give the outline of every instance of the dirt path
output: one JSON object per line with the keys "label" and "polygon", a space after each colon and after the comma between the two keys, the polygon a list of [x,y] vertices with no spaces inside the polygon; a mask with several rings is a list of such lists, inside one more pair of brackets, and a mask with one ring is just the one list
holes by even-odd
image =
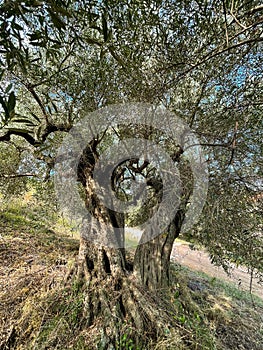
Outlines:
{"label": "dirt path", "polygon": [[[196,250],[191,249],[187,243],[176,242],[172,254],[172,259],[177,262],[194,270],[203,272],[213,277],[221,278],[227,281],[234,283],[241,290],[250,291],[250,275],[244,267],[233,267],[230,277],[221,267],[217,267],[210,262],[209,256],[206,252],[202,251]],[[259,297],[263,298],[263,286],[259,284],[257,279],[253,278],[252,293],[259,296]]]}

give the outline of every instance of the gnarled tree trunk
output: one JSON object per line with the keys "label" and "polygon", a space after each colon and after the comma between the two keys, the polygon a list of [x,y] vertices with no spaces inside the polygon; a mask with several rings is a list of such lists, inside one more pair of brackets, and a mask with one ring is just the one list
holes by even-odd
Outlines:
{"label": "gnarled tree trunk", "polygon": [[[124,219],[123,215],[106,208],[97,197],[92,174],[94,163],[94,151],[93,156],[89,158],[89,162],[81,169],[80,178],[86,190],[86,206],[93,218],[86,227],[84,225],[81,233],[79,255],[75,275],[81,283],[85,297],[85,307],[83,311],[87,326],[94,332],[93,341],[100,345],[89,344],[90,349],[117,349],[124,334],[128,335],[134,344],[141,346],[151,339],[161,336],[174,321],[172,314],[172,306],[158,295],[158,289],[168,287],[169,277],[169,263],[172,244],[178,232],[180,226],[177,219],[172,224],[166,237],[160,236],[146,244],[138,246],[134,262],[134,271],[126,261],[125,250],[123,246],[124,238]],[[120,243],[115,247],[99,244],[98,237],[102,237],[104,242],[109,238],[109,242]],[[92,240],[93,234],[96,239]]]}
{"label": "gnarled tree trunk", "polygon": [[[125,266],[121,250],[117,249],[96,246],[86,240],[81,239],[78,266],[78,279],[82,281],[85,298],[85,308],[84,312],[87,326],[97,330],[94,341],[96,341],[100,349],[116,349],[120,343],[123,335],[127,334],[133,343],[141,346],[151,339],[156,339],[157,335],[161,335],[173,322],[170,314],[173,307],[159,297],[158,293],[151,291],[141,283],[141,280],[136,278],[133,272],[128,270]],[[93,349],[91,343],[89,348]],[[98,348],[94,345],[94,349]]]}

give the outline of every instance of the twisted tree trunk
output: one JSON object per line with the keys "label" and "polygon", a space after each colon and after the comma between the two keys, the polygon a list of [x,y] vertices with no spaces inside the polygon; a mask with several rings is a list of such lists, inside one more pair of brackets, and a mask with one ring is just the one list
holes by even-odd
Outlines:
{"label": "twisted tree trunk", "polygon": [[[92,174],[95,162],[95,153],[88,150],[85,157],[85,166],[80,167],[79,178],[85,187],[86,207],[92,215],[92,219],[86,227],[84,226],[81,233],[78,262],[72,277],[77,278],[81,283],[85,298],[83,314],[87,325],[94,334],[93,339],[94,344],[89,344],[89,349],[119,349],[124,334],[128,335],[134,345],[143,346],[151,339],[155,339],[165,333],[168,327],[174,323],[172,312],[173,307],[158,294],[158,289],[168,287],[169,277],[169,260],[173,241],[178,234],[179,227],[178,220],[171,224],[167,236],[159,236],[147,244],[138,246],[134,261],[134,268],[126,262],[126,258],[124,246],[124,216],[105,207],[99,199],[96,193]],[[114,246],[100,244],[97,237],[101,237],[103,242],[108,241],[118,244]]]}

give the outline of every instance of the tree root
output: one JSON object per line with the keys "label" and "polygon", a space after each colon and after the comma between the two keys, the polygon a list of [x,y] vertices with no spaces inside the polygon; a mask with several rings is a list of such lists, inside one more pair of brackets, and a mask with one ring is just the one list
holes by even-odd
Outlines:
{"label": "tree root", "polygon": [[140,348],[151,340],[166,334],[170,327],[176,326],[172,315],[174,315],[172,306],[155,292],[147,290],[142,286],[136,283],[132,275],[125,275],[114,277],[109,275],[105,280],[89,281],[89,286],[83,284],[85,298],[84,301],[84,312],[87,326],[92,330],[92,336],[88,345],[88,349],[99,349],[103,350],[114,349],[120,349],[124,346],[123,343],[128,341],[135,346],[140,346]]}

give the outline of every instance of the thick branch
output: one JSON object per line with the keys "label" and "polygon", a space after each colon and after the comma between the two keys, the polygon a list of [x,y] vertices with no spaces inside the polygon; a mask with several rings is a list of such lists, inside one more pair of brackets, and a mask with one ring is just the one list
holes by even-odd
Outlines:
{"label": "thick branch", "polygon": [[8,130],[6,134],[0,136],[0,142],[4,142],[5,141],[7,142],[11,140],[11,136],[14,135],[19,136],[23,138],[30,144],[36,147],[40,146],[46,140],[49,135],[50,134],[57,131],[65,132],[69,132],[70,128],[71,130],[72,125],[58,125],[48,124],[48,125],[45,130],[41,137],[41,141],[36,140],[32,135],[23,131],[17,130]]}
{"label": "thick branch", "polygon": [[1,136],[0,137],[0,142],[6,141],[10,141],[11,137],[11,135],[21,136],[22,137],[28,142],[32,145],[34,146],[38,146],[40,145],[39,141],[35,140],[30,134],[20,131],[16,130],[9,130],[5,135]]}
{"label": "thick branch", "polygon": [[45,130],[41,137],[41,141],[44,142],[51,133],[58,131],[65,132],[69,132],[72,127],[72,125],[65,125],[61,124],[59,125],[51,124],[49,123],[45,129]]}

